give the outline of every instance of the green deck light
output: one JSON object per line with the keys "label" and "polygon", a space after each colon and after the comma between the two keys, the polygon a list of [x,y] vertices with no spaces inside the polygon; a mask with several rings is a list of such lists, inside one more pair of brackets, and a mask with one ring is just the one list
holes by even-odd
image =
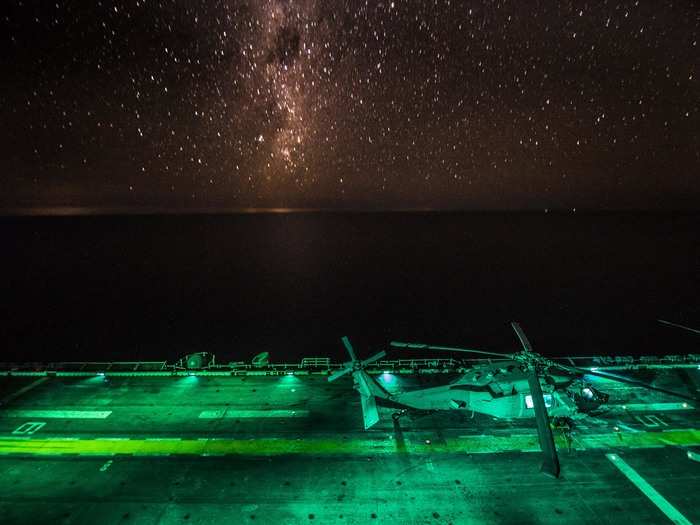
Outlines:
{"label": "green deck light", "polygon": [[193,373],[189,373],[185,376],[180,377],[179,384],[180,386],[189,388],[197,385],[200,379]]}
{"label": "green deck light", "polygon": [[98,385],[103,384],[108,381],[104,373],[95,373],[95,375],[84,377],[81,382],[90,385]]}
{"label": "green deck light", "polygon": [[290,385],[295,385],[301,382],[301,379],[292,371],[287,371],[284,375],[279,376],[279,387],[286,387]]}

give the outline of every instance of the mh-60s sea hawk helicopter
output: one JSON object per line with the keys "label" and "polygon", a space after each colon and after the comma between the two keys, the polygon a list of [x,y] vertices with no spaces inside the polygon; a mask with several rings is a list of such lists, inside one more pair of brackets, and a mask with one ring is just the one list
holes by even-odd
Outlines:
{"label": "mh-60s sea hawk helicopter", "polygon": [[476,365],[462,375],[443,385],[391,393],[364,370],[366,366],[384,357],[386,352],[382,351],[364,360],[358,359],[348,338],[343,336],[342,341],[352,360],[343,364],[344,368],[331,374],[327,380],[333,381],[349,373],[353,375],[355,388],[360,394],[365,430],[380,421],[377,405],[396,408],[395,418],[404,410],[461,410],[477,412],[502,419],[535,418],[540,446],[545,456],[541,471],[558,478],[560,469],[548,416],[570,420],[582,417],[604,405],[609,397],[585,381],[583,374],[596,376],[631,384],[685,399],[694,399],[684,395],[629,378],[562,364],[535,353],[518,323],[511,324],[521,344],[522,351],[508,354],[469,349],[411,343],[391,342],[390,346],[395,348],[462,352],[500,358],[497,362]]}

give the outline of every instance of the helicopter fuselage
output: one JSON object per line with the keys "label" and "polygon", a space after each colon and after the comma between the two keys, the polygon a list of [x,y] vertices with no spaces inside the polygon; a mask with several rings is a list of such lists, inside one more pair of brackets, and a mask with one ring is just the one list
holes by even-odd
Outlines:
{"label": "helicopter fuselage", "polygon": [[[534,418],[534,406],[528,383],[527,374],[514,364],[506,366],[485,365],[473,369],[444,385],[396,392],[386,396],[378,396],[394,405],[409,409],[426,410],[460,410],[475,412],[501,419]],[[543,384],[544,402],[551,417],[571,417],[578,412],[577,404],[567,391],[571,378],[563,376],[549,376],[549,381]]]}

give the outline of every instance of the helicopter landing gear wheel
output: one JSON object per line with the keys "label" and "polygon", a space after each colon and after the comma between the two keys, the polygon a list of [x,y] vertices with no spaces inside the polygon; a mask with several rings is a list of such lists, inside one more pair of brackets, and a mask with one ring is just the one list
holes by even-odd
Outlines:
{"label": "helicopter landing gear wheel", "polygon": [[392,415],[392,419],[397,422],[398,422],[401,417],[406,414],[406,410],[399,410],[401,411],[394,412]]}

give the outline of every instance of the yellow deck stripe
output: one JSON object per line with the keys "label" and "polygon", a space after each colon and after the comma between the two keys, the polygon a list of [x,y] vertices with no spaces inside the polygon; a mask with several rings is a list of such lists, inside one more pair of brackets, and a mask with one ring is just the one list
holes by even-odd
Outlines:
{"label": "yellow deck stripe", "polygon": [[[46,455],[71,454],[94,455],[133,454],[142,455],[181,455],[188,454],[270,456],[288,454],[350,454],[379,455],[396,453],[397,447],[393,439],[373,439],[363,438],[347,439],[311,437],[304,439],[272,438],[260,438],[247,440],[206,438],[191,440],[113,439],[83,439],[69,440],[53,438],[41,439],[0,439],[0,455],[15,454]],[[514,451],[539,451],[536,435],[528,436],[472,436],[450,439],[444,444],[405,441],[405,452],[417,454],[440,453],[492,453]],[[645,448],[671,445],[690,446],[700,446],[700,430],[676,430],[665,432],[642,432],[626,435],[621,439],[613,435],[595,435],[583,436],[577,440],[578,448],[589,449],[614,448]],[[557,445],[562,449],[567,446],[560,440]]]}

